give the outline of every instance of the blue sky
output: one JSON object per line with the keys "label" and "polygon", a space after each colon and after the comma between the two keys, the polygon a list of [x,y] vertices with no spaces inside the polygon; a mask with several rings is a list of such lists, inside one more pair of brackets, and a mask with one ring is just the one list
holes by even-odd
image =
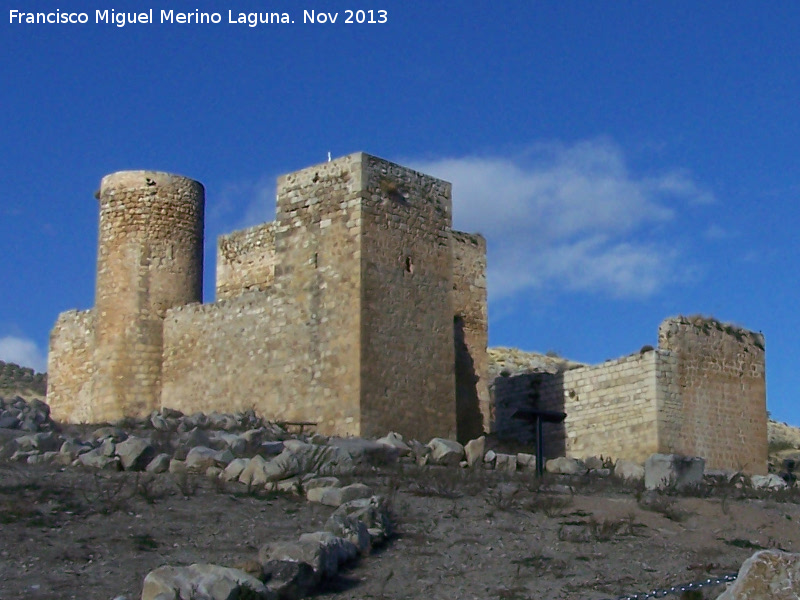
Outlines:
{"label": "blue sky", "polygon": [[[485,234],[489,242],[490,343],[558,353],[584,362],[600,362],[656,343],[657,326],[667,315],[702,313],[764,332],[767,342],[768,407],[774,418],[800,425],[796,399],[800,383],[796,268],[800,153],[800,3],[790,2],[484,2],[290,0],[210,2],[73,0],[68,9],[89,14],[88,24],[9,24],[10,11],[65,11],[62,2],[2,0],[0,18],[0,282],[0,358],[43,369],[49,331],[60,311],[93,306],[97,216],[94,194],[103,175],[119,170],[147,168],[181,173],[204,182],[207,193],[206,300],[213,300],[214,246],[218,234],[273,218],[275,176],[360,149],[453,181],[455,227]],[[156,23],[118,26],[94,22],[95,10],[142,11],[153,7]],[[287,11],[295,24],[247,26],[227,23],[229,12]],[[221,24],[158,24],[161,9],[220,12]],[[387,10],[386,24],[344,24],[347,9]],[[340,13],[335,24],[302,24],[304,9]]]}

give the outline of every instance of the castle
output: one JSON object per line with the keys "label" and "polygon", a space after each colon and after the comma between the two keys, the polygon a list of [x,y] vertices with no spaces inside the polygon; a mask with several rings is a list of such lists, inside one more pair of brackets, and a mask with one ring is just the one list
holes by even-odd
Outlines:
{"label": "castle", "polygon": [[101,422],[169,407],[189,413],[253,409],[278,421],[315,423],[322,434],[377,436],[391,430],[422,439],[438,436],[467,439],[490,427],[487,369],[486,243],[482,237],[452,230],[451,184],[363,153],[357,153],[278,178],[276,220],[219,238],[215,303],[202,304],[204,189],[200,183],[179,176],[149,171],[120,172],[104,177],[99,191],[100,217],[95,308],[61,314],[52,332],[49,353],[48,401],[55,419],[73,422]]}
{"label": "castle", "polygon": [[194,180],[157,171],[129,171],[108,175],[101,181],[96,304],[92,310],[62,312],[50,336],[47,397],[54,419],[71,422],[103,422],[171,407],[187,413],[253,409],[274,421],[312,423],[321,434],[374,437],[393,431],[424,441],[436,435],[465,441],[486,432],[530,442],[531,426],[511,417],[520,407],[567,412],[564,423],[546,428],[548,455],[605,456],[641,461],[656,451],[705,456],[708,467],[766,472],[767,448],[764,337],[711,319],[670,318],[660,325],[659,346],[596,366],[573,364],[552,369],[530,366],[539,359],[516,350],[517,369],[506,369],[504,355],[487,351],[486,241],[480,236],[452,230],[451,184],[363,153],[356,153],[278,178],[276,220],[223,236],[218,240],[215,302],[202,304],[204,187]]}

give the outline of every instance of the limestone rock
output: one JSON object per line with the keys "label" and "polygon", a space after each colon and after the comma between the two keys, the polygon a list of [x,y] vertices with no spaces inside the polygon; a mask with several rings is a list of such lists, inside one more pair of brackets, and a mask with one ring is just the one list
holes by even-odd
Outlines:
{"label": "limestone rock", "polygon": [[261,566],[261,577],[268,588],[278,594],[280,600],[298,600],[306,596],[316,583],[316,576],[312,567],[308,563],[288,560],[271,560]]}
{"label": "limestone rock", "polygon": [[366,554],[370,551],[371,545],[371,538],[367,524],[355,517],[343,513],[339,514],[335,512],[327,520],[325,526],[325,530],[354,544],[360,554]]}
{"label": "limestone rock", "polygon": [[266,482],[266,476],[264,472],[264,466],[268,463],[265,459],[258,455],[255,455],[248,463],[239,476],[238,481],[248,486],[255,486],[264,485]]}
{"label": "limestone rock", "polygon": [[545,462],[545,470],[549,473],[571,475],[581,475],[586,473],[587,471],[586,467],[577,459],[566,457],[558,457]]}
{"label": "limestone rock", "polygon": [[194,564],[187,567],[164,566],[152,571],[145,577],[141,600],[156,600],[159,596],[179,600],[194,600],[200,598],[211,600],[231,600],[245,596],[254,600],[277,600],[277,594],[269,589],[258,579],[240,570],[209,564]]}
{"label": "limestone rock", "polygon": [[238,479],[249,463],[251,459],[237,458],[230,462],[221,473],[220,478],[225,481],[232,481]]}
{"label": "limestone rock", "polygon": [[305,481],[304,484],[305,489],[308,490],[316,488],[333,487],[341,487],[341,483],[339,479],[335,477],[314,477]]}
{"label": "limestone rock", "polygon": [[434,438],[427,444],[430,449],[430,454],[428,458],[428,464],[439,465],[447,465],[451,466],[458,465],[460,461],[464,459],[464,447],[459,443],[455,441],[442,438]]}
{"label": "limestone rock", "polygon": [[193,471],[200,471],[205,472],[208,468],[213,466],[226,467],[234,458],[231,452],[228,450],[221,451],[202,446],[191,448],[186,457],[186,469]]}
{"label": "limestone rock", "polygon": [[318,498],[316,501],[328,506],[338,507],[345,503],[355,500],[364,498],[368,498],[372,496],[372,489],[363,484],[357,483],[344,487],[334,487],[320,488],[312,491],[320,493],[316,494],[313,493],[307,497],[311,502]]}
{"label": "limestone rock", "polygon": [[330,547],[311,541],[303,542],[277,542],[264,544],[259,550],[259,562],[266,564],[272,561],[292,561],[308,563],[313,569],[317,580],[335,575],[338,571],[338,557]]}
{"label": "limestone rock", "polygon": [[339,566],[346,564],[357,557],[359,553],[358,549],[354,543],[327,531],[319,531],[317,532],[302,534],[299,539],[300,543],[312,542],[321,545],[327,546],[332,553],[336,556]]}
{"label": "limestone rock", "polygon": [[378,439],[377,443],[394,448],[398,451],[400,456],[406,456],[412,453],[411,447],[405,442],[402,435],[394,432],[391,432],[383,437]]}
{"label": "limestone rock", "polygon": [[751,476],[751,482],[754,488],[759,489],[770,489],[774,490],[788,487],[786,481],[779,476],[773,473],[765,475],[755,475]]}
{"label": "limestone rock", "polygon": [[689,457],[673,454],[653,454],[645,461],[645,488],[649,490],[673,487],[680,489],[685,487],[702,483],[705,460],[699,457]]}
{"label": "limestone rock", "polygon": [[615,464],[614,469],[614,475],[618,478],[624,481],[630,480],[633,481],[639,481],[645,478],[645,470],[643,466],[635,462],[623,459],[618,459]]}
{"label": "limestone rock", "polygon": [[139,471],[143,470],[154,457],[156,453],[155,447],[151,444],[150,440],[133,436],[129,436],[125,441],[116,444],[115,451],[121,462],[123,469],[128,470]]}
{"label": "limestone rock", "polygon": [[489,450],[485,453],[484,458],[484,462],[488,464],[492,464],[493,465],[497,455],[495,451],[493,450]]}
{"label": "limestone rock", "polygon": [[[373,544],[382,542],[392,534],[393,528],[391,513],[385,500],[379,496],[359,499],[344,503],[334,511],[332,517],[338,515],[352,517],[364,523],[367,527]],[[330,530],[326,525],[326,530]]]}
{"label": "limestone rock", "polygon": [[85,466],[100,469],[117,469],[119,464],[119,459],[105,455],[102,446],[85,453],[81,454],[78,458],[79,463]]}
{"label": "limestone rock", "polygon": [[486,440],[485,436],[481,436],[469,441],[464,447],[467,465],[471,468],[479,465],[483,459],[485,451]]}
{"label": "limestone rock", "polygon": [[518,467],[524,470],[536,470],[536,456],[532,454],[526,453],[517,453],[516,457]]}
{"label": "limestone rock", "polygon": [[517,469],[517,459],[516,455],[497,453],[496,457],[495,466],[495,470],[511,473],[515,473]]}
{"label": "limestone rock", "polygon": [[150,461],[145,470],[150,473],[154,473],[155,474],[167,472],[169,468],[171,459],[169,455],[165,453],[160,453]]}
{"label": "limestone rock", "polygon": [[763,550],[756,553],[744,562],[739,571],[736,581],[717,598],[717,600],[797,600],[800,596],[800,554],[789,553],[773,550]]}

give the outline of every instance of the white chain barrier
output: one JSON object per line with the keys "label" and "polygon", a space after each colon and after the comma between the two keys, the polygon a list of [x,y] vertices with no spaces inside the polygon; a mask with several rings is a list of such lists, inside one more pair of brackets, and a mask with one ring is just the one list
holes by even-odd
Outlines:
{"label": "white chain barrier", "polygon": [[657,589],[637,594],[632,594],[619,596],[613,599],[602,599],[605,600],[647,600],[653,598],[662,598],[669,595],[678,594],[688,591],[700,589],[706,587],[710,587],[734,581],[737,577],[737,573],[733,573],[714,578],[711,578],[682,585],[674,586],[669,588]]}

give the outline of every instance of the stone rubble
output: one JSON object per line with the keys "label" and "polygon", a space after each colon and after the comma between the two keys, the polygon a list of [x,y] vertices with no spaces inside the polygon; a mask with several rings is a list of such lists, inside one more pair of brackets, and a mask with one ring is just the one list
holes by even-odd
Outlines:
{"label": "stone rubble", "polygon": [[[528,453],[507,454],[487,448],[484,435],[464,445],[438,437],[425,444],[391,433],[376,441],[354,438],[327,438],[323,436],[292,436],[283,429],[247,413],[184,416],[177,411],[162,410],[142,419],[129,419],[96,428],[80,438],[62,434],[58,425],[50,420],[46,403],[36,402],[0,401],[0,418],[9,423],[7,406],[14,408],[14,429],[0,429],[0,457],[10,460],[87,468],[166,473],[197,473],[246,486],[302,495],[307,500],[336,508],[321,531],[305,533],[296,541],[265,541],[254,560],[239,568],[202,564],[181,567],[163,566],[147,575],[141,600],[187,600],[197,593],[212,600],[238,597],[295,599],[305,597],[323,579],[335,576],[339,570],[391,538],[393,525],[388,502],[363,483],[342,484],[339,477],[356,473],[356,468],[401,463],[443,467],[493,469],[509,473],[536,470],[536,457]],[[569,478],[589,475],[644,482],[647,489],[682,488],[707,481],[743,485],[742,474],[712,471],[705,473],[703,458],[654,454],[643,465],[619,459],[611,468],[609,459],[556,457],[545,462],[545,469],[559,478],[545,488],[550,493],[570,493]],[[741,567],[757,579],[772,590],[796,589],[797,577],[786,584],[786,575],[797,572],[797,562],[787,563],[788,558],[759,553]],[[774,474],[750,477],[751,486],[769,491],[782,489],[794,483]],[[736,591],[736,583],[720,600],[749,600],[762,596]],[[764,583],[766,574],[778,570],[782,583]],[[29,428],[16,427],[27,422]]]}

